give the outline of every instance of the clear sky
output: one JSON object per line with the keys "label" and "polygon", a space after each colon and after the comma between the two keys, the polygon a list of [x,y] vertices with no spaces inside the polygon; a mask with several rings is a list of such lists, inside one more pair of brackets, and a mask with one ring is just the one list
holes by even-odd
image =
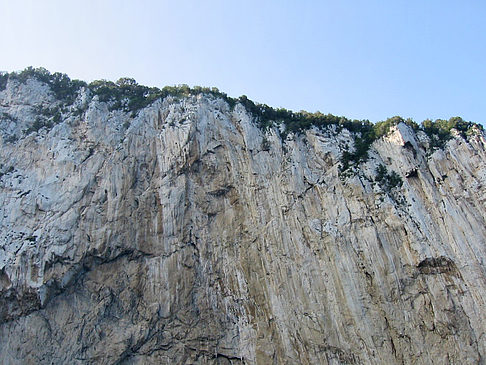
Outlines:
{"label": "clear sky", "polygon": [[255,1],[211,0],[139,0],[135,1],[111,0],[56,1],[52,0],[0,0],[0,71],[20,70],[30,65],[67,73],[70,77],[91,81],[97,79],[115,80],[124,76],[135,78],[141,84],[160,87],[185,83],[190,85],[215,86],[232,96],[246,95],[254,101],[295,110],[319,111],[359,119],[368,119],[375,122],[396,115],[410,117],[419,122],[427,118],[447,118],[457,115],[475,122],[486,123],[486,0],[334,0]]}

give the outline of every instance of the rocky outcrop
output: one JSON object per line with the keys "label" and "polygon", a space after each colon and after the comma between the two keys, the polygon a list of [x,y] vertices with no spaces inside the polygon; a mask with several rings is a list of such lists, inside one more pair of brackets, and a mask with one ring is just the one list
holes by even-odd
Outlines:
{"label": "rocky outcrop", "polygon": [[[62,106],[46,84],[31,78],[25,82],[10,80],[0,95],[0,362],[7,364],[166,364],[180,363],[191,364],[469,364],[486,363],[486,223],[486,140],[481,130],[466,138],[457,135],[442,149],[431,149],[426,135],[401,123],[372,145],[369,160],[345,175],[339,172],[342,151],[354,147],[351,132],[331,126],[281,138],[277,128],[261,131],[243,105],[229,106],[225,101],[207,94],[159,100],[135,114],[114,108],[83,89],[72,106]],[[58,117],[39,119],[40,111],[56,109]],[[401,185],[385,182],[393,171],[401,180]],[[382,164],[388,173],[377,178],[377,170]]]}

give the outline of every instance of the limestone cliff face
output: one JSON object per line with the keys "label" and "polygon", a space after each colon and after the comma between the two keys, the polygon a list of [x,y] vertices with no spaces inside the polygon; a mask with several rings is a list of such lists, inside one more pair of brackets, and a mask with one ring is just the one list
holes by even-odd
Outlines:
{"label": "limestone cliff face", "polygon": [[[348,176],[339,175],[339,160],[344,149],[352,147],[352,135],[345,129],[310,130],[282,141],[276,128],[262,132],[242,105],[230,108],[224,100],[207,95],[159,100],[134,115],[111,109],[84,90],[53,126],[43,127],[36,120],[40,111],[58,104],[48,86],[32,78],[24,83],[11,80],[0,94],[0,360],[3,364],[206,364],[483,364],[486,360],[486,141],[482,131],[465,139],[456,135],[443,150],[430,151],[426,135],[401,124],[371,146],[370,159]],[[392,188],[378,182],[376,169],[381,163],[402,178],[404,185]]]}

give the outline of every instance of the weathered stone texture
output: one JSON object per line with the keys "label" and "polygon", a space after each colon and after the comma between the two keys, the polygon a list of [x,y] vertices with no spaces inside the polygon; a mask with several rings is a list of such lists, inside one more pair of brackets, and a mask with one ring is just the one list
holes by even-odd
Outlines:
{"label": "weathered stone texture", "polygon": [[[456,135],[443,150],[429,151],[426,136],[400,123],[391,133],[373,144],[369,160],[348,178],[339,177],[339,155],[352,141],[348,130],[311,130],[282,142],[276,130],[260,131],[241,104],[232,109],[222,100],[206,95],[177,99],[168,97],[140,111],[136,116],[109,108],[85,92],[76,102],[86,108],[81,115],[66,110],[60,123],[28,134],[23,132],[35,122],[36,108],[57,103],[46,86],[34,80],[21,84],[11,81],[0,96],[0,226],[0,362],[6,364],[206,364],[477,364],[486,362],[486,166],[486,142],[482,132],[464,139]],[[389,190],[374,181],[379,163],[403,178],[403,186]]]}

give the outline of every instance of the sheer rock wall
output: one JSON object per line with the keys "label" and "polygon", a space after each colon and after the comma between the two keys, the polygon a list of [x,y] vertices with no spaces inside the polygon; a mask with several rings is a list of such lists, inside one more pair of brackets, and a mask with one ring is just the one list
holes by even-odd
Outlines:
{"label": "sheer rock wall", "polygon": [[[443,150],[430,151],[426,135],[401,124],[371,146],[370,159],[347,178],[339,174],[339,159],[345,148],[352,148],[352,136],[346,129],[311,130],[282,142],[277,130],[261,131],[241,104],[232,109],[223,100],[208,96],[161,99],[133,116],[128,112],[113,110],[84,91],[56,125],[26,133],[34,124],[39,110],[58,103],[46,85],[32,79],[23,84],[11,81],[0,97],[0,363],[89,364],[192,364],[474,364],[486,362],[486,206],[486,145],[484,134],[453,138]],[[403,178],[403,185],[391,189],[376,181],[376,170],[380,163]]]}

